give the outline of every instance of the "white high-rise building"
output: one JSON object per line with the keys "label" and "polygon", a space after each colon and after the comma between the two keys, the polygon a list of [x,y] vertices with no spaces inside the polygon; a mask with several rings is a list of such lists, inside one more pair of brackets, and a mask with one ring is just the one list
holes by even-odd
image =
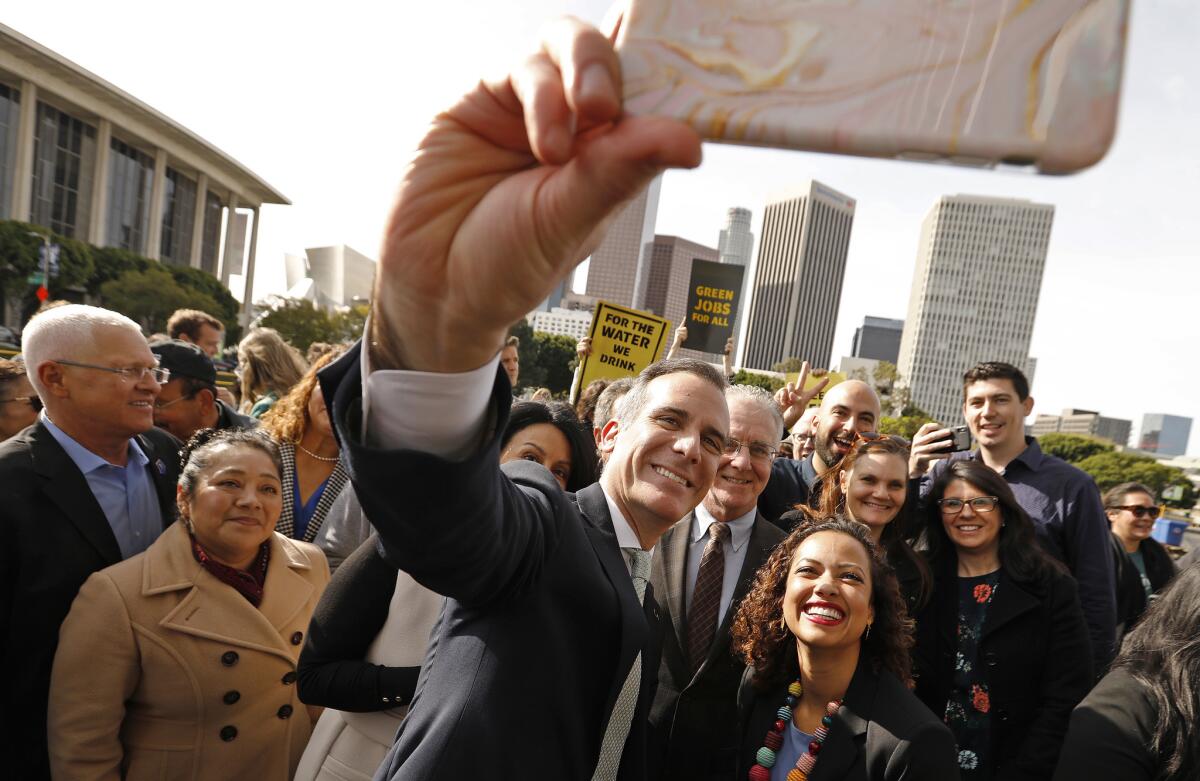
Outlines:
{"label": "white high-rise building", "polygon": [[788,357],[797,357],[822,367],[829,367],[856,201],[814,180],[798,194],[773,199],[766,205],[757,261],[753,274],[752,299],[737,364],[764,370]]}
{"label": "white high-rise building", "polygon": [[746,269],[743,275],[743,285],[738,308],[733,325],[733,333],[735,337],[735,356],[740,356],[744,340],[743,327],[747,319],[744,315],[750,308],[752,296],[752,253],[755,235],[750,231],[752,216],[751,210],[740,207],[733,207],[728,210],[726,225],[720,232],[718,246],[719,262],[739,265]]}
{"label": "white high-rise building", "polygon": [[578,340],[588,336],[593,315],[591,311],[565,309],[561,307],[554,307],[547,311],[537,310],[529,314],[528,320],[533,331],[561,335],[565,335]]}
{"label": "white high-rise building", "polygon": [[[589,258],[586,295],[615,304],[644,310],[645,287],[649,271],[649,254],[654,235],[662,176],[654,179],[643,193],[633,200],[611,224],[600,245]],[[558,302],[552,302],[551,306],[557,306]]]}
{"label": "white high-rise building", "polygon": [[941,197],[924,220],[897,368],[911,389],[913,403],[945,425],[956,424],[962,419],[962,374],[981,361],[1003,361],[1019,367],[1032,379],[1034,365],[1029,349],[1055,207],[1023,200],[958,195]]}

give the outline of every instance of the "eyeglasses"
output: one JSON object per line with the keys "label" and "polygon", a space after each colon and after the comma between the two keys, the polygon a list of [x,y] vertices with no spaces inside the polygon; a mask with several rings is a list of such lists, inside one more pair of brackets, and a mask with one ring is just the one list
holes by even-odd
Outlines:
{"label": "eyeglasses", "polygon": [[1161,513],[1161,508],[1157,506],[1127,505],[1129,506],[1118,505],[1106,508],[1112,510],[1124,510],[1133,514],[1135,518],[1141,519],[1142,518],[1157,519]]}
{"label": "eyeglasses", "polygon": [[88,368],[118,374],[126,381],[135,383],[140,381],[148,375],[161,385],[166,384],[170,377],[170,370],[156,366],[148,367],[132,367],[116,368],[80,362],[65,360],[56,360],[55,362],[64,365],[83,368]]}
{"label": "eyeglasses", "polygon": [[15,397],[8,399],[0,400],[0,403],[20,402],[28,404],[36,412],[40,412],[43,407],[41,399],[37,396],[25,396],[21,397]]}
{"label": "eyeglasses", "polygon": [[956,515],[960,513],[965,505],[969,504],[975,513],[988,513],[994,511],[999,503],[998,497],[990,496],[973,497],[966,501],[954,498],[940,500],[938,504],[944,514],[951,515]]}
{"label": "eyeglasses", "polygon": [[153,406],[154,406],[155,410],[162,410],[170,407],[182,401],[194,398],[195,394],[190,394],[184,395],[170,401],[164,402],[156,400]]}
{"label": "eyeglasses", "polygon": [[747,451],[751,459],[755,461],[768,461],[774,459],[779,451],[775,448],[759,442],[743,443],[733,439],[728,439],[723,452],[726,456],[735,457],[744,447]]}

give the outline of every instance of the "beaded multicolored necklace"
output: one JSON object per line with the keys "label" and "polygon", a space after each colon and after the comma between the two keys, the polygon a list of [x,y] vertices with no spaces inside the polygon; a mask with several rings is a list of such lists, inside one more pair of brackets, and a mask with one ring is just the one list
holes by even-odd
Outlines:
{"label": "beaded multicolored necklace", "polygon": [[[777,719],[764,741],[764,746],[756,753],[756,762],[749,772],[749,781],[770,781],[772,769],[776,762],[778,752],[783,745],[784,733],[793,716],[793,709],[803,692],[803,687],[798,679],[789,686],[785,702],[777,712]],[[832,723],[832,718],[841,706],[843,700],[837,700],[828,703],[820,725],[815,731],[809,744],[807,752],[800,756],[795,767],[790,770],[786,777],[787,781],[806,781],[815,764],[822,744],[827,736]]]}

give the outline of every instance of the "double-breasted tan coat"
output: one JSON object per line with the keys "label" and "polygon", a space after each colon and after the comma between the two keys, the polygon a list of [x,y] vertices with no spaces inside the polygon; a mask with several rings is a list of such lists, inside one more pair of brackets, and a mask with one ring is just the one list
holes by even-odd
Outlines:
{"label": "double-breasted tan coat", "polygon": [[52,673],[48,725],[51,769],[56,781],[174,779],[193,781],[285,781],[291,778],[311,732],[310,714],[296,694],[295,669],[309,620],[330,575],[323,554],[314,546],[273,534],[262,603],[258,610],[234,589],[212,576],[194,559],[186,529],[178,521],[142,554],[93,574],[84,584],[63,626]]}

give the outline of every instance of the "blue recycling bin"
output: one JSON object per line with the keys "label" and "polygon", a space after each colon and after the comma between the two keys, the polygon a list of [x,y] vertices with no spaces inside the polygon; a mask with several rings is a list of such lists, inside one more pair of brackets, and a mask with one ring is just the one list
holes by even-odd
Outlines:
{"label": "blue recycling bin", "polygon": [[1177,546],[1181,545],[1185,531],[1189,525],[1188,521],[1160,518],[1155,523],[1151,536],[1157,541],[1163,544]]}

